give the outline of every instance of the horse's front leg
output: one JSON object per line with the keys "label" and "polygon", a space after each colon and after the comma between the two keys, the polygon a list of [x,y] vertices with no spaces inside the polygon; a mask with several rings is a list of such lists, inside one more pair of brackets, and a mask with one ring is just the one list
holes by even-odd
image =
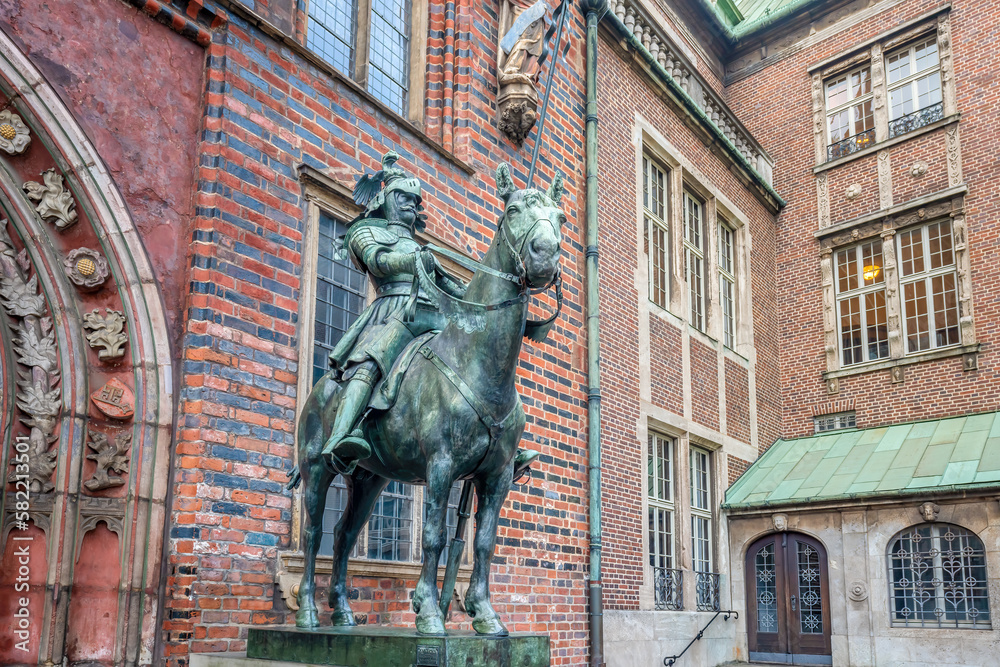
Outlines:
{"label": "horse's front leg", "polygon": [[465,604],[467,612],[473,617],[473,629],[480,634],[506,636],[508,631],[491,605],[489,586],[491,561],[495,548],[499,516],[512,482],[513,472],[513,463],[509,463],[504,468],[489,475],[475,479],[478,507],[476,514],[476,529],[474,541],[474,562]]}
{"label": "horse's front leg", "polygon": [[444,457],[435,457],[429,461],[427,471],[427,485],[424,502],[425,509],[422,542],[423,553],[421,574],[414,593],[413,608],[417,614],[416,625],[418,632],[426,634],[441,634],[445,632],[444,617],[439,607],[439,593],[437,585],[437,574],[441,553],[446,542],[446,520],[447,504],[453,479],[451,460]]}
{"label": "horse's front leg", "polygon": [[300,472],[304,495],[303,546],[305,565],[297,597],[299,607],[296,613],[296,626],[300,628],[314,628],[319,626],[317,609],[315,603],[315,563],[322,536],[322,527],[326,496],[333,477],[320,463],[318,459],[312,461],[305,459],[300,465]]}

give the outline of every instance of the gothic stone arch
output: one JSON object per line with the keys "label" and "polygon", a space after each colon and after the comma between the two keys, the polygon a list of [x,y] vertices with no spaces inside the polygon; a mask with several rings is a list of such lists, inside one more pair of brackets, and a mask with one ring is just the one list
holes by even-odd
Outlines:
{"label": "gothic stone arch", "polygon": [[4,33],[0,32],[0,395],[0,430],[4,491],[0,499],[0,627],[13,628],[12,643],[0,643],[0,663],[148,664],[152,662],[173,409],[171,360],[162,299],[147,256],[121,195],[93,145],[45,78]]}

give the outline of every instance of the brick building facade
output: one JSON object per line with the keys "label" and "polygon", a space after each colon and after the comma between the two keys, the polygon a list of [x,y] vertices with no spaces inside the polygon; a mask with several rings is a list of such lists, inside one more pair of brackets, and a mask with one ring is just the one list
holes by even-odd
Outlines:
{"label": "brick building facade", "polygon": [[[919,664],[964,643],[966,665],[996,634],[974,614],[970,627],[914,629],[893,605],[903,594],[885,572],[886,554],[925,520],[928,539],[940,541],[948,524],[985,553],[981,573],[999,573],[991,422],[965,416],[999,410],[993,380],[995,208],[993,8],[986,2],[613,0],[600,10],[595,63],[586,58],[584,13],[574,4],[566,22],[568,50],[544,66],[556,66],[535,184],[565,176],[562,276],[567,302],[548,343],[522,349],[517,382],[527,416],[526,445],[542,452],[532,481],[511,488],[493,562],[494,602],[511,630],[548,633],[554,666],[591,664],[588,612],[588,398],[585,255],[599,249],[604,657],[608,665],[652,664],[680,651],[720,609],[741,615],[717,620],[683,660],[703,665],[806,653],[822,664]],[[296,416],[330,349],[369,295],[362,276],[332,255],[333,241],[358,213],[350,188],[391,149],[423,184],[429,240],[478,259],[490,244],[500,212],[492,171],[504,161],[522,186],[537,135],[517,146],[497,126],[497,51],[508,0],[356,2],[269,0],[0,1],[0,198],[4,469],[11,471],[4,500],[0,619],[16,633],[0,640],[0,663],[205,664],[206,655],[244,652],[248,627],[293,623],[301,566],[302,493],[284,488],[295,461]],[[385,493],[349,567],[353,609],[360,624],[407,624],[420,560],[421,488],[394,483]],[[821,630],[767,645],[751,569],[776,536],[822,553]],[[597,67],[598,249],[586,248],[586,67]],[[908,478],[888,458],[855,460],[879,449],[916,457]],[[931,436],[884,434],[918,420],[937,420]],[[327,540],[318,559],[322,592],[331,570]],[[811,439],[815,431],[843,428],[852,440]],[[999,599],[972,586],[969,610]],[[326,521],[335,521],[344,499],[334,485]],[[468,627],[469,618],[457,608],[448,627]],[[555,301],[542,295],[533,310],[551,312]],[[856,477],[867,466],[879,480]]]}

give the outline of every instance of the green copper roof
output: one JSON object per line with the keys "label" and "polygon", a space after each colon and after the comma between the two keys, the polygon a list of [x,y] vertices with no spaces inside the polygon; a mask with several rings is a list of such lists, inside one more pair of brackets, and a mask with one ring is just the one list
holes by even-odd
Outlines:
{"label": "green copper roof", "polygon": [[1000,488],[1000,412],[858,430],[849,430],[789,440],[779,440],[744,473],[726,492],[725,508],[750,508],[923,492],[956,490],[987,486]]}
{"label": "green copper roof", "polygon": [[734,4],[742,15],[744,22],[753,22],[761,18],[771,15],[784,6],[791,4],[793,0],[735,0]]}

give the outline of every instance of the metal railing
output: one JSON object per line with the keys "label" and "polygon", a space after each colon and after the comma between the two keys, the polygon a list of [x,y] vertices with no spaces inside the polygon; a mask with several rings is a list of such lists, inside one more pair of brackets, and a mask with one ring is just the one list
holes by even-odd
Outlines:
{"label": "metal railing", "polygon": [[731,616],[738,619],[739,615],[737,611],[731,610],[722,611],[718,610],[708,622],[687,645],[679,654],[671,656],[666,656],[663,660],[664,667],[672,667],[677,661],[692,645],[703,637],[704,633],[719,615],[723,615],[723,620],[728,620]]}
{"label": "metal railing", "polygon": [[695,594],[697,611],[720,611],[720,574],[707,572],[695,572],[695,581],[696,585]]}
{"label": "metal railing", "polygon": [[653,567],[654,581],[654,609],[659,610],[683,610],[683,571],[675,569]]}
{"label": "metal railing", "polygon": [[928,106],[889,122],[889,139],[906,133],[940,120],[944,118],[943,105],[943,101],[938,103]]}
{"label": "metal railing", "polygon": [[874,127],[847,138],[827,146],[827,161],[832,160],[852,154],[875,143],[875,130]]}

